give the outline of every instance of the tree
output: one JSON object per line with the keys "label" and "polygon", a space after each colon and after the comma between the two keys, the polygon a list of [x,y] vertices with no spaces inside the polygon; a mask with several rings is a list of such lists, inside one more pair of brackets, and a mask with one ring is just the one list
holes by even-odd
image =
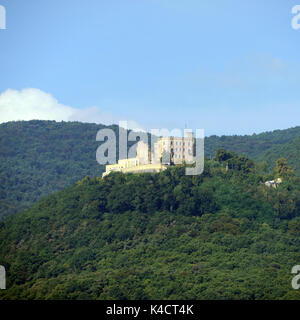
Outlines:
{"label": "tree", "polygon": [[295,175],[293,170],[291,168],[287,163],[287,159],[285,158],[280,158],[276,161],[275,176],[276,178],[287,179],[288,179],[294,176]]}
{"label": "tree", "polygon": [[214,160],[220,162],[229,161],[227,160],[231,159],[235,157],[235,154],[228,151],[224,149],[217,149],[216,154],[215,152]]}

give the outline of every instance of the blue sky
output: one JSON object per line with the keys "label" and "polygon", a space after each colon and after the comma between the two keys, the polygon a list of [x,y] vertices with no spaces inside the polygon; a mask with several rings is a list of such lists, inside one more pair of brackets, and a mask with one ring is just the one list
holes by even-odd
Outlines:
{"label": "blue sky", "polygon": [[292,9],[300,0],[254,0],[250,1],[226,0],[87,0],[0,0],[0,5],[6,6],[7,30],[0,30],[0,122],[34,118],[108,123],[120,120],[131,120],[144,128],[183,128],[186,124],[190,129],[204,128],[207,135],[216,134],[249,134],[300,125],[300,31],[291,28]]}

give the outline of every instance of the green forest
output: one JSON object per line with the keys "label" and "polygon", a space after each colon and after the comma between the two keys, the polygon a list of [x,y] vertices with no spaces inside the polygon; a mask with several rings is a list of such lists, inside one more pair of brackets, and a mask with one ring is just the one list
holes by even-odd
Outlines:
{"label": "green forest", "polygon": [[[70,187],[46,197],[24,212],[11,216],[0,222],[0,261],[7,269],[7,290],[0,291],[0,299],[203,299],[243,299],[252,300],[275,299],[300,299],[300,292],[291,288],[292,267],[300,263],[300,180],[285,158],[276,159],[273,171],[261,163],[256,163],[246,156],[219,148],[211,160],[206,158],[204,174],[196,176],[185,176],[185,166],[172,167],[158,174],[131,174],[113,173],[102,179],[95,177],[86,177],[74,183]],[[276,188],[266,187],[264,181],[282,177],[283,182]]]}
{"label": "green forest", "polygon": [[[96,141],[97,131],[107,126],[87,123],[44,121],[36,120],[34,121],[19,121],[0,124],[0,219],[28,208],[42,198],[67,187],[86,176],[94,177],[101,176],[104,168],[96,162],[96,151],[100,143]],[[250,136],[210,136],[205,139],[205,153],[208,158],[212,158],[217,149],[224,148],[231,151],[246,155],[262,164],[270,173],[274,168],[276,159],[283,157],[287,158],[295,173],[300,177],[300,149],[299,144],[300,126],[285,130],[278,130]],[[118,125],[108,127],[114,130],[118,137],[119,131]]]}

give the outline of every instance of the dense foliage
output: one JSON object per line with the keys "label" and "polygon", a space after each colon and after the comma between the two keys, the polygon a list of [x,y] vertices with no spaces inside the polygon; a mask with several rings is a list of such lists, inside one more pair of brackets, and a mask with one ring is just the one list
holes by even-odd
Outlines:
{"label": "dense foliage", "polygon": [[[61,190],[87,175],[93,177],[100,176],[104,169],[95,160],[96,150],[100,143],[95,141],[97,132],[106,126],[101,125],[73,122],[37,121],[21,121],[0,124],[0,219],[29,207],[39,199],[50,194],[55,191]],[[269,169],[273,169],[275,162],[278,157],[276,147],[281,148],[281,144],[290,143],[287,148],[284,144],[279,154],[286,158],[299,175],[299,139],[296,147],[290,142],[300,135],[300,127],[249,136],[212,136],[205,139],[205,154],[212,157],[218,148],[223,148],[257,158],[271,148],[266,158]],[[110,126],[118,134],[118,126]],[[260,161],[265,160],[261,156]]]}
{"label": "dense foliage", "polygon": [[[291,288],[292,267],[300,263],[300,179],[290,175],[277,189],[266,187],[262,182],[269,177],[260,174],[251,160],[223,150],[217,153],[214,161],[206,161],[204,174],[197,176],[186,176],[184,167],[171,168],[159,174],[112,174],[103,179],[86,177],[67,189],[51,195],[23,213],[9,217],[0,223],[0,261],[7,269],[7,290],[0,292],[0,299],[300,299],[300,292]],[[281,170],[290,170],[280,161]]]}
{"label": "dense foliage", "polygon": [[[48,195],[55,191],[61,190],[87,175],[92,176],[99,176],[104,169],[96,161],[96,150],[100,143],[96,141],[96,133],[105,126],[100,125],[71,122],[67,123],[63,122],[47,121],[23,121],[0,124],[0,218],[27,208],[34,203],[40,198]],[[117,126],[112,128],[117,131]]]}
{"label": "dense foliage", "polygon": [[286,143],[274,146],[269,149],[263,154],[260,155],[255,158],[260,161],[265,161],[270,169],[272,169],[276,161],[279,157],[283,157],[287,158],[288,161],[291,166],[294,170],[297,176],[300,176],[300,137],[297,138],[287,143]]}
{"label": "dense foliage", "polygon": [[[290,149],[283,149],[281,156],[284,157],[288,157],[289,154],[286,154],[286,151],[290,151],[294,152],[296,148],[292,146],[294,139],[299,138],[300,136],[300,126],[299,126],[285,130],[277,130],[270,132],[266,132],[259,134],[248,135],[240,136],[236,135],[230,136],[211,136],[206,139],[206,155],[212,157],[217,149],[225,148],[225,149],[236,152],[240,154],[245,154],[253,159],[257,159],[262,156],[270,149],[270,152],[272,152],[270,148],[281,147],[280,146],[290,142]],[[275,156],[275,160],[280,156]]]}

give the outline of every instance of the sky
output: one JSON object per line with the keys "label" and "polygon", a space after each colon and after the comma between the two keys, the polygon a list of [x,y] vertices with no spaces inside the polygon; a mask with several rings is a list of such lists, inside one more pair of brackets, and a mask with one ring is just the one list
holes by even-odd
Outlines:
{"label": "sky", "polygon": [[41,119],[92,122],[107,124],[116,123],[121,120],[129,121],[130,126],[149,130],[155,128],[177,128],[204,129],[206,135],[250,134],[292,127],[300,125],[300,30],[292,29],[292,9],[300,0],[253,0],[249,1],[231,0],[28,0],[0,0],[0,4],[6,8],[6,30],[0,30],[0,123],[15,120]]}

